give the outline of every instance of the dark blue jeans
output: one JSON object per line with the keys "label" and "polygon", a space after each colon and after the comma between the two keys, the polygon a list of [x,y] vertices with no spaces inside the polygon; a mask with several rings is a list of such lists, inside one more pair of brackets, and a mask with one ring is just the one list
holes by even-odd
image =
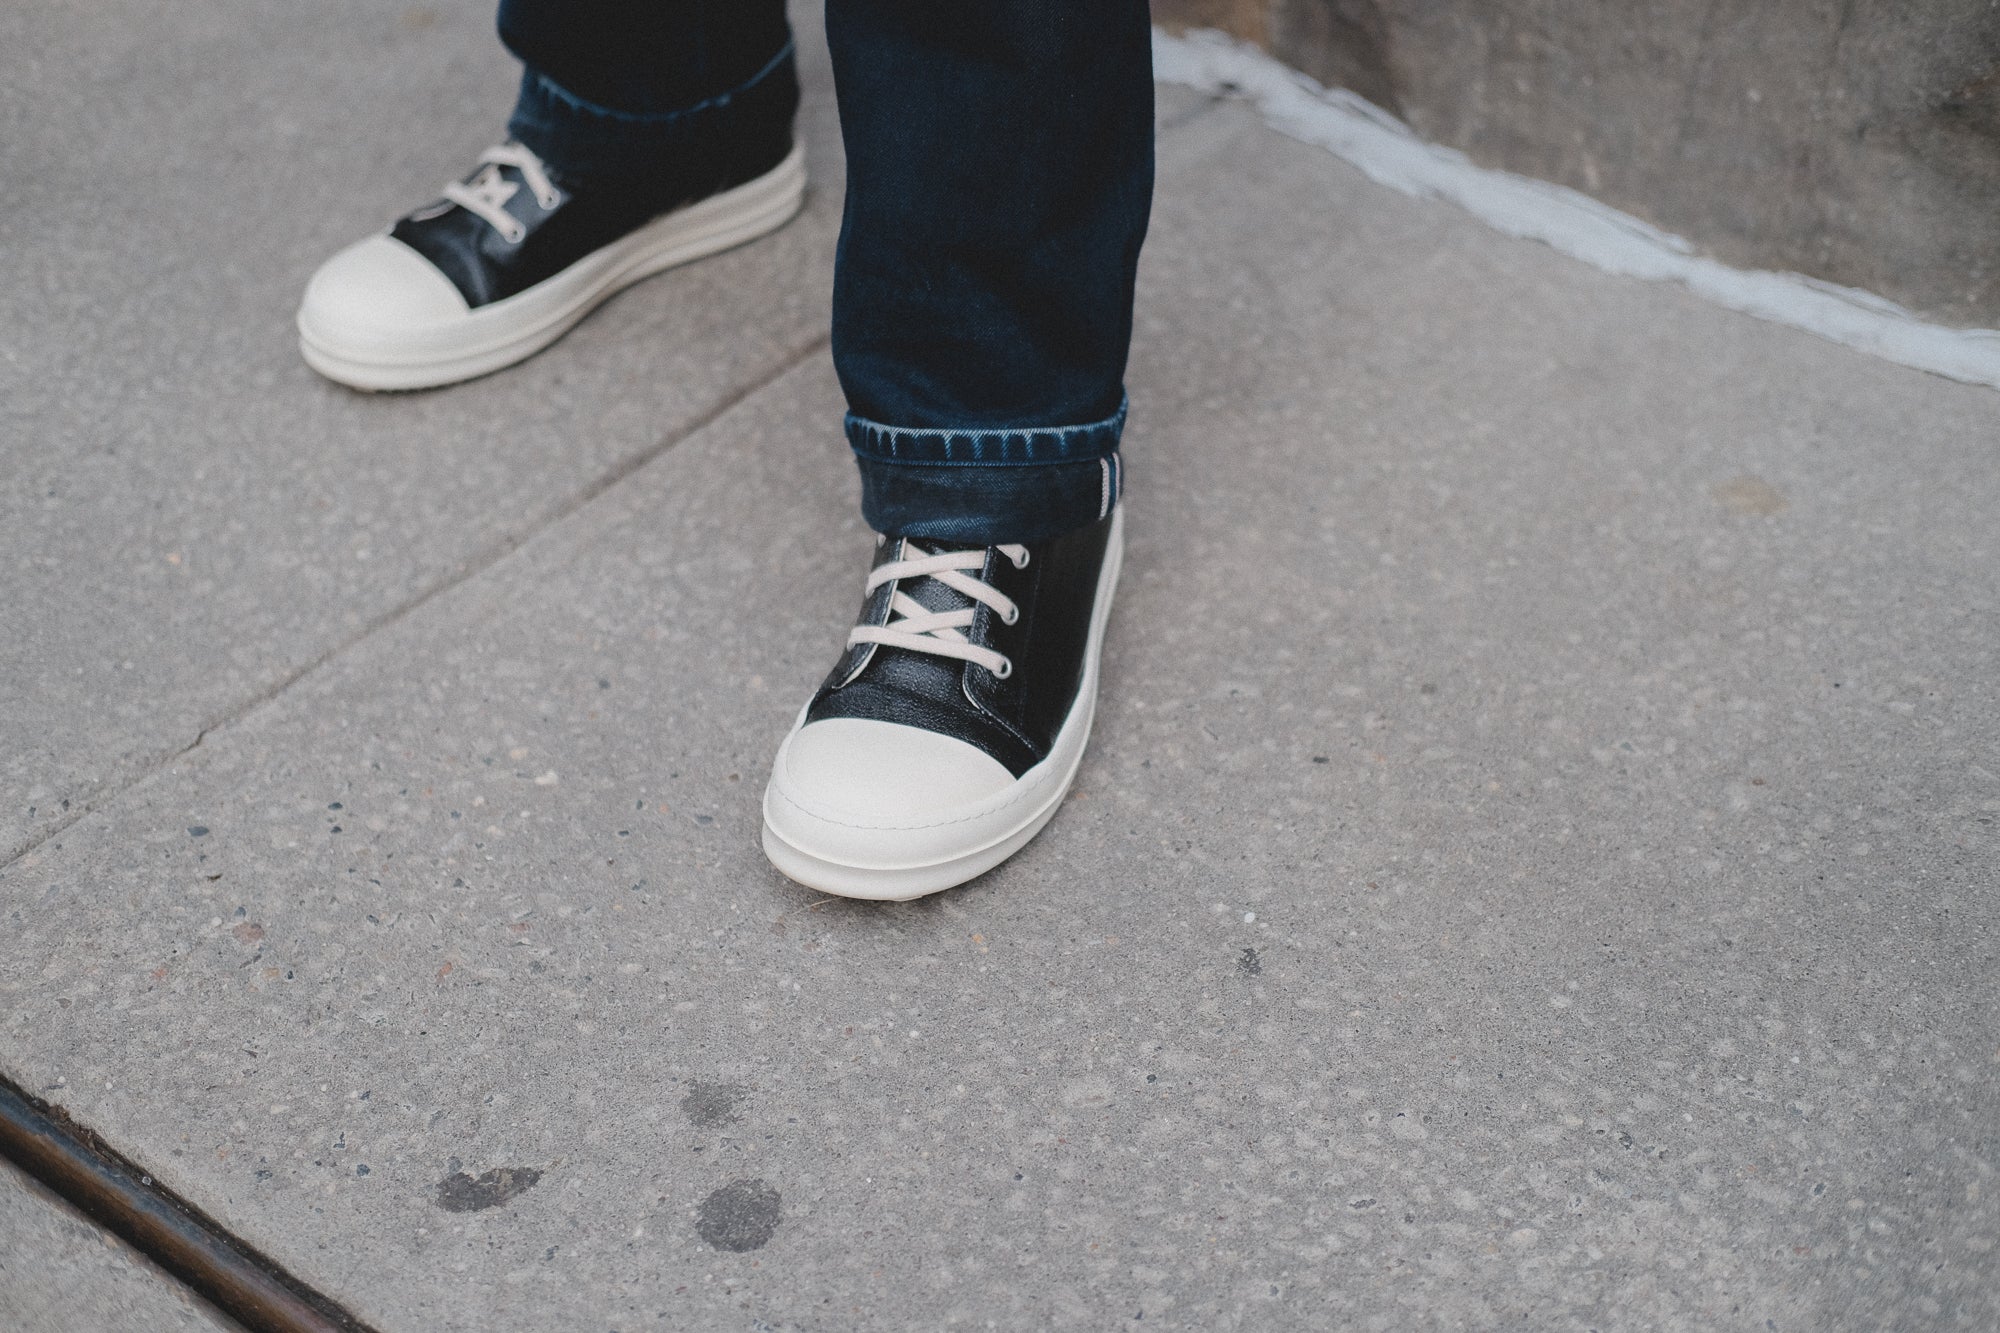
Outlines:
{"label": "dark blue jeans", "polygon": [[[849,403],[846,433],[861,469],[864,517],[878,531],[980,544],[1037,541],[1097,520],[1117,501],[1135,265],[1147,224],[1152,182],[1150,31],[1146,0],[828,0],[827,22],[849,172],[832,312],[834,362]],[[776,126],[788,131],[798,92],[782,0],[501,0],[500,34],[527,68],[510,130],[561,174],[581,179],[635,177],[720,153],[765,151]]]}

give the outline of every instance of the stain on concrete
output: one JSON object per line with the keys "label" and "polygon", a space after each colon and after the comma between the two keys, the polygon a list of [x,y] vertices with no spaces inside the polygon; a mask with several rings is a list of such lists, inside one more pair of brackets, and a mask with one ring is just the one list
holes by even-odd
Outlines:
{"label": "stain on concrete", "polygon": [[697,1209],[696,1232],[714,1248],[733,1252],[745,1252],[761,1248],[771,1240],[781,1220],[781,1194],[761,1179],[738,1179],[711,1193]]}
{"label": "stain on concrete", "polygon": [[1260,975],[1263,969],[1261,957],[1257,949],[1250,947],[1245,947],[1241,949],[1237,964],[1240,971],[1251,976]]}
{"label": "stain on concrete", "polygon": [[2000,139],[2000,62],[1986,67],[1981,74],[1957,88],[1940,103],[1938,110],[1947,123],[1963,127],[1993,138]]}
{"label": "stain on concrete", "polygon": [[1404,115],[1391,51],[1392,29],[1379,0],[1270,0],[1270,47],[1325,85],[1349,89],[1400,118]]}
{"label": "stain on concrete", "polygon": [[459,1170],[440,1181],[436,1188],[436,1202],[445,1209],[454,1212],[480,1211],[505,1204],[535,1185],[543,1175],[540,1170],[530,1167],[503,1167],[485,1171],[475,1178]]}
{"label": "stain on concrete", "polygon": [[712,1129],[736,1123],[740,1120],[740,1106],[751,1090],[738,1084],[692,1082],[680,1104],[681,1111],[696,1128]]}
{"label": "stain on concrete", "polygon": [[1778,513],[1788,507],[1788,501],[1779,491],[1759,478],[1745,475],[1715,486],[1712,492],[1717,501],[1732,513],[1756,516],[1766,516]]}

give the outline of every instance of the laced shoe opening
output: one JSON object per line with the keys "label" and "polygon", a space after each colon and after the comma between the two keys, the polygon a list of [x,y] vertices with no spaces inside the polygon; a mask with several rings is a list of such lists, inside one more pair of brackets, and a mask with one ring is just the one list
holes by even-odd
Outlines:
{"label": "laced shoe opening", "polygon": [[[882,626],[860,625],[849,631],[848,646],[875,644],[971,662],[1003,681],[1013,674],[1013,664],[1004,654],[971,642],[964,631],[976,621],[977,605],[942,612],[929,609],[899,586],[890,598],[890,619]],[[871,594],[882,585],[930,578],[992,611],[1010,626],[1018,621],[1021,609],[1014,601],[975,574],[986,567],[989,549],[996,549],[1018,569],[1027,566],[1029,554],[1024,546],[1012,545],[911,555],[912,546],[905,540],[900,555],[904,557],[878,565],[868,576],[865,592]]]}
{"label": "laced shoe opening", "polygon": [[546,167],[533,151],[516,141],[490,147],[479,157],[480,170],[466,181],[447,183],[442,198],[467,210],[491,225],[508,244],[519,244],[526,236],[528,228],[504,208],[520,189],[520,184],[507,178],[500,169],[510,167],[517,171],[544,213],[552,210],[562,202],[562,194],[549,177]]}

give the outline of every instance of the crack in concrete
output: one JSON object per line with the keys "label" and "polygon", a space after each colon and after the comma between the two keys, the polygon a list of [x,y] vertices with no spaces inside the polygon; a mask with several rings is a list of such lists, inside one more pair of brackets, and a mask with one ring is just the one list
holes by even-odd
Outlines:
{"label": "crack in concrete", "polygon": [[93,813],[108,807],[140,784],[202,747],[213,733],[236,724],[281,697],[302,680],[409,617],[430,602],[491,569],[542,534],[548,532],[633,475],[773,385],[828,346],[831,334],[822,332],[784,353],[775,365],[723,397],[676,432],[620,461],[520,530],[504,536],[458,565],[456,569],[368,622],[353,633],[202,725],[191,742],[177,749],[156,751],[120,778],[104,780],[95,798],[76,800],[53,823],[23,839],[0,857],[1,874]]}
{"label": "crack in concrete", "polygon": [[[88,816],[111,805],[136,786],[200,748],[212,733],[233,725],[285,694],[298,682],[411,615],[433,599],[487,571],[544,532],[550,530],[623,481],[774,384],[830,344],[830,333],[822,331],[781,356],[776,365],[727,395],[675,433],[621,461],[521,531],[505,537],[459,566],[456,572],[433,583],[295,669],[203,724],[192,741],[177,749],[157,750],[141,761],[121,779],[106,779],[96,797],[82,800],[70,796],[71,806],[51,825],[30,834],[0,854],[1,874]],[[1156,125],[1156,142],[1172,137],[1231,99],[1226,95],[1213,95]]]}

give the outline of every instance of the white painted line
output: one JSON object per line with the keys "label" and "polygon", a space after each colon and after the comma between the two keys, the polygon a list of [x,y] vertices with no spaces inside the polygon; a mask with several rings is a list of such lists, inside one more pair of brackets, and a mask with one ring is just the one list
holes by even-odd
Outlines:
{"label": "white painted line", "polygon": [[1153,47],[1155,78],[1249,101],[1271,127],[1290,137],[1328,150],[1381,184],[1413,197],[1447,199],[1506,235],[1539,241],[1609,273],[1656,281],[1675,281],[1720,306],[1814,334],[1893,362],[1970,383],[2000,388],[2000,331],[1933,325],[1883,297],[1792,273],[1738,270],[1696,253],[1690,242],[1564,186],[1476,166],[1461,152],[1426,142],[1394,117],[1348,91],[1325,89],[1262,52],[1210,30],[1176,37],[1155,29]]}

